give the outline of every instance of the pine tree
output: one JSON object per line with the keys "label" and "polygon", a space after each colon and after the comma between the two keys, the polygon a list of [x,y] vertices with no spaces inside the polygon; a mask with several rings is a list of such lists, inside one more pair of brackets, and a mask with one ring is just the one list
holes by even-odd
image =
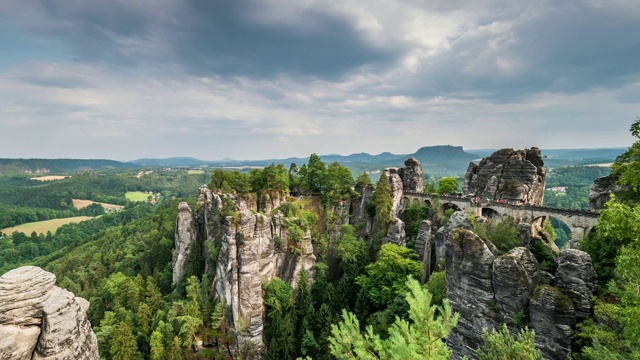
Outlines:
{"label": "pine tree", "polygon": [[511,334],[505,323],[500,330],[495,330],[490,333],[484,331],[483,338],[484,343],[482,348],[476,350],[476,355],[479,360],[542,360],[543,356],[539,350],[535,348],[535,332],[531,331],[527,328],[521,329],[517,341]]}
{"label": "pine tree", "polygon": [[128,360],[137,359],[140,355],[137,350],[138,346],[131,327],[127,322],[120,322],[114,328],[111,341],[110,352],[112,360]]}
{"label": "pine tree", "polygon": [[158,331],[154,331],[151,336],[150,344],[151,352],[150,356],[151,360],[163,360],[165,355],[164,341],[162,333]]}

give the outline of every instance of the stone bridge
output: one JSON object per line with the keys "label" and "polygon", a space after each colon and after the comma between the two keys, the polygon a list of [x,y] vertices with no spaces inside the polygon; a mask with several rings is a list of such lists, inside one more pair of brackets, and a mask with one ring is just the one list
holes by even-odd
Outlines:
{"label": "stone bridge", "polygon": [[468,198],[452,196],[405,192],[402,197],[405,206],[411,203],[427,204],[431,207],[437,204],[438,216],[442,216],[445,210],[451,208],[464,211],[479,216],[483,216],[499,220],[511,217],[517,223],[526,223],[533,224],[536,220],[552,216],[565,223],[571,229],[571,240],[569,247],[574,248],[578,247],[581,240],[597,225],[598,213],[592,211],[560,208],[522,204],[517,205],[492,201],[482,201],[477,203]]}

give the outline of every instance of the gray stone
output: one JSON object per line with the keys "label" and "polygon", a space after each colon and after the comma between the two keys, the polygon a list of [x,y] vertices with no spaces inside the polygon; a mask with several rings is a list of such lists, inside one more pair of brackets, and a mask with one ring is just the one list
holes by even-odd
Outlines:
{"label": "gray stone", "polygon": [[33,266],[25,266],[7,272],[0,279],[0,359],[25,360],[29,359],[48,360],[99,359],[97,340],[86,315],[89,304],[86,300],[75,296],[70,292],[55,286],[55,275]]}
{"label": "gray stone", "polygon": [[536,348],[540,350],[545,359],[560,360],[568,359],[571,353],[571,347],[576,321],[575,316],[575,312],[572,301],[558,289],[551,286],[541,285],[536,291],[530,302],[529,309],[530,319],[529,328],[535,331],[536,336],[535,341]]}
{"label": "gray stone", "polygon": [[183,277],[187,258],[192,244],[196,238],[196,229],[192,212],[189,206],[185,201],[178,204],[178,213],[176,223],[176,227],[174,239],[175,247],[175,251],[173,259],[173,273],[172,280],[174,285],[178,283]]}
{"label": "gray stone", "polygon": [[493,281],[495,294],[496,304],[503,317],[503,322],[509,324],[513,324],[519,314],[523,312],[528,306],[530,297],[538,283],[539,277],[539,267],[536,260],[528,249],[521,247],[512,250],[508,253],[497,258],[493,263]]}
{"label": "gray stone", "polygon": [[423,277],[421,280],[422,283],[426,283],[430,276],[432,268],[431,257],[431,222],[428,220],[424,220],[420,223],[419,227],[414,250],[418,254],[418,258],[422,261],[424,265],[423,270]]}
{"label": "gray stone", "polygon": [[406,239],[404,227],[404,222],[398,218],[394,218],[388,228],[387,235],[383,238],[382,243],[393,243],[400,246],[406,246]]}
{"label": "gray stone", "polygon": [[402,179],[404,191],[409,192],[422,193],[424,188],[423,179],[423,172],[421,163],[414,157],[411,157],[404,162],[405,166],[403,169],[400,169],[399,174]]}
{"label": "gray stone", "polygon": [[488,157],[483,158],[479,164],[471,163],[468,168],[463,185],[463,194],[473,197],[480,197],[484,200],[506,200],[513,203],[520,204],[528,203],[541,206],[543,202],[546,173],[540,151],[536,147],[530,149],[514,150],[510,148],[498,150]]}
{"label": "gray stone", "polygon": [[482,339],[483,329],[492,330],[498,327],[502,319],[495,299],[493,277],[493,263],[499,253],[489,241],[481,238],[471,231],[459,228],[446,235],[446,269],[447,297],[454,311],[460,314],[458,325],[453,329],[447,339],[447,344],[452,350],[455,358],[460,358],[465,355],[475,359],[475,350],[483,343]]}
{"label": "gray stone", "polygon": [[609,175],[595,179],[590,188],[589,199],[589,210],[596,211],[604,209],[604,204],[610,200],[611,195],[619,194],[627,190],[627,187],[621,186],[616,184],[618,177],[614,175]]}
{"label": "gray stone", "polygon": [[593,304],[592,297],[596,294],[597,276],[590,257],[587,253],[574,249],[568,249],[560,252],[558,259],[558,266],[555,277],[554,285],[571,299],[574,304],[577,320],[580,321],[588,318],[592,315],[593,309]]}

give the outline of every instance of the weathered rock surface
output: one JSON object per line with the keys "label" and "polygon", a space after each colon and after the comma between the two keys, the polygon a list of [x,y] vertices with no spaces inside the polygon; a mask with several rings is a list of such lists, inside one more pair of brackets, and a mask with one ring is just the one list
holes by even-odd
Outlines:
{"label": "weathered rock surface", "polygon": [[[262,335],[264,324],[264,307],[262,295],[262,284],[271,280],[277,276],[295,286],[301,269],[310,271],[315,263],[310,233],[307,231],[302,239],[291,239],[285,223],[285,216],[280,212],[274,215],[264,215],[256,211],[260,201],[248,204],[241,196],[218,193],[212,196],[226,197],[232,201],[214,201],[212,211],[219,214],[222,204],[233,208],[224,210],[235,214],[226,217],[220,226],[222,235],[218,240],[221,246],[215,270],[214,286],[216,297],[224,301],[229,307],[231,314],[231,327],[236,333],[240,345],[249,341],[259,347],[262,347]],[[196,210],[195,217],[200,218],[203,214]],[[207,222],[203,222],[204,226],[211,226]],[[276,203],[270,202],[272,208]]]}
{"label": "weathered rock surface", "polygon": [[542,205],[543,201],[546,174],[540,150],[534,147],[530,149],[514,150],[510,148],[498,150],[488,157],[484,158],[478,165],[472,162],[468,168],[463,185],[463,193],[469,196],[492,200],[505,200],[518,204],[529,203],[535,205]]}
{"label": "weathered rock surface", "polygon": [[593,304],[592,297],[595,295],[597,283],[597,276],[590,257],[586,252],[574,249],[568,249],[560,252],[558,259],[558,266],[555,277],[554,285],[573,301],[578,321],[583,320],[591,316],[593,309]]}
{"label": "weathered rock surface", "polygon": [[453,350],[454,356],[458,358],[464,355],[474,357],[475,351],[482,343],[482,337],[483,329],[491,330],[496,328],[502,320],[495,301],[492,264],[499,255],[498,250],[487,240],[481,238],[471,231],[463,229],[455,229],[447,236],[446,247],[446,269],[447,297],[454,311],[460,314],[458,325],[453,329],[447,339],[447,345]]}
{"label": "weathered rock surface", "polygon": [[286,201],[286,193],[279,191],[262,191],[258,193],[257,206],[257,211],[267,214],[271,214],[273,210],[279,207],[282,203]]}
{"label": "weathered rock surface", "polygon": [[508,324],[513,333],[517,333],[517,323],[523,319],[528,310],[530,327],[536,331],[536,345],[543,353],[545,359],[565,359],[569,356],[576,322],[589,316],[592,311],[591,297],[595,290],[595,273],[588,254],[578,250],[564,250],[557,259],[559,264],[555,279],[552,275],[539,269],[539,264],[527,247],[518,247],[503,255],[487,240],[481,238],[472,232],[466,214],[458,212],[453,214],[448,225],[438,230],[435,239],[436,245],[439,239],[444,242],[446,251],[447,296],[454,310],[460,314],[459,324],[448,336],[447,343],[453,351],[453,359],[460,359],[466,356],[470,359],[475,359],[475,349],[482,344],[483,329],[492,330],[504,322]]}
{"label": "weathered rock surface", "polygon": [[382,243],[388,243],[390,242],[400,246],[406,246],[406,237],[404,227],[405,225],[403,221],[397,218],[395,218],[390,224],[386,235],[383,239]]}
{"label": "weathered rock surface", "polygon": [[589,210],[596,211],[603,209],[606,202],[610,200],[611,195],[615,195],[625,191],[625,188],[616,184],[618,177],[613,175],[606,176],[595,179],[590,188],[589,201]]}
{"label": "weathered rock surface", "polygon": [[411,192],[422,193],[424,188],[423,179],[423,172],[421,164],[416,158],[411,157],[404,162],[405,167],[399,170],[399,175],[403,182],[403,187],[405,192]]}
{"label": "weathered rock surface", "polygon": [[0,279],[0,359],[25,360],[35,359],[50,360],[99,359],[97,339],[85,314],[90,303],[55,285],[55,275],[33,266],[25,266],[7,272]]}
{"label": "weathered rock surface", "polygon": [[424,220],[420,223],[419,227],[414,250],[418,254],[418,258],[424,263],[423,277],[420,282],[424,283],[427,282],[430,276],[432,270],[431,253],[432,244],[431,233],[431,222],[428,220]]}
{"label": "weathered rock surface", "polygon": [[181,202],[178,206],[178,214],[176,222],[176,228],[174,240],[175,246],[175,252],[173,260],[173,273],[172,280],[174,285],[178,283],[183,277],[187,258],[191,247],[196,238],[196,229],[191,209],[186,202]]}
{"label": "weathered rock surface", "polygon": [[399,174],[399,168],[388,168],[383,171],[383,176],[386,176],[389,180],[391,188],[392,198],[392,213],[396,218],[403,212],[405,207],[401,206],[403,197],[403,181]]}
{"label": "weathered rock surface", "polygon": [[510,324],[514,323],[518,314],[528,307],[529,301],[539,280],[539,267],[538,263],[529,250],[523,247],[519,247],[512,250],[508,253],[497,258],[493,263],[493,280],[495,295],[496,305],[503,318],[503,322]]}
{"label": "weathered rock surface", "polygon": [[530,319],[529,328],[535,331],[536,336],[535,341],[535,346],[542,352],[544,359],[563,360],[568,359],[571,352],[571,347],[572,339],[576,322],[575,313],[572,301],[560,291],[552,286],[542,285],[536,289],[536,292],[530,302],[529,311]]}
{"label": "weathered rock surface", "polygon": [[359,198],[353,200],[351,207],[353,210],[354,223],[358,223],[365,224],[363,231],[365,235],[371,234],[373,230],[373,218],[367,212],[367,206],[372,202],[373,196],[374,186],[367,184],[357,184],[355,187],[355,191],[360,194]]}

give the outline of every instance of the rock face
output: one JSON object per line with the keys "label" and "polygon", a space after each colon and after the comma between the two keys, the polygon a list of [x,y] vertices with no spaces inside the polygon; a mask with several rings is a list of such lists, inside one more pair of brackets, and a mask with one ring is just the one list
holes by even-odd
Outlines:
{"label": "rock face", "polygon": [[402,202],[404,189],[403,186],[403,181],[399,174],[399,168],[386,168],[381,176],[386,176],[389,180],[391,188],[392,200],[392,213],[397,218],[404,209]]}
{"label": "rock face", "polygon": [[365,184],[357,184],[355,187],[355,191],[359,193],[360,197],[352,201],[352,206],[353,212],[354,222],[357,223],[365,224],[364,234],[371,234],[373,230],[373,217],[367,213],[367,206],[372,202],[374,189],[373,185]]}
{"label": "rock face", "polygon": [[[174,240],[175,246],[175,252],[173,260],[173,273],[172,280],[174,285],[180,281],[184,275],[184,271],[187,259],[190,249],[196,238],[196,230],[191,210],[189,206],[186,202],[180,202],[178,208],[179,211],[176,222],[176,227]],[[206,233],[207,226],[203,229]]]}
{"label": "rock face", "polygon": [[574,249],[569,249],[561,252],[559,255],[554,285],[571,299],[575,306],[576,317],[580,321],[592,316],[593,306],[592,298],[595,294],[597,285],[597,276],[590,257],[586,252]]}
{"label": "rock face", "polygon": [[[260,194],[256,200],[246,199],[240,196],[210,191],[203,187],[198,200],[196,210],[192,213],[186,203],[180,203],[176,227],[176,260],[174,260],[174,282],[183,276],[190,244],[202,244],[209,241],[219,244],[220,250],[215,267],[209,263],[207,253],[205,265],[206,271],[215,276],[213,286],[216,298],[225,302],[230,312],[231,327],[235,332],[240,346],[247,342],[253,342],[259,349],[262,345],[262,335],[264,323],[264,307],[262,295],[262,285],[277,276],[295,286],[300,273],[304,269],[310,271],[316,261],[309,231],[292,235],[288,228],[285,215],[280,212],[273,214],[276,208],[286,201],[285,194],[273,192]],[[345,204],[344,211],[349,211],[349,204]],[[225,217],[220,214],[232,214]]]}
{"label": "rock face", "polygon": [[571,347],[572,339],[576,322],[573,304],[569,298],[557,289],[548,285],[543,285],[536,289],[536,292],[531,300],[529,311],[530,317],[529,328],[535,331],[536,335],[535,343],[536,347],[541,351],[545,359],[563,360],[568,359],[571,352]]}
{"label": "rock face", "polygon": [[0,359],[25,360],[35,359],[60,360],[86,359],[91,360],[99,358],[97,339],[85,314],[90,303],[55,285],[56,276],[37,267],[27,266],[9,271],[0,278]]}
{"label": "rock face", "polygon": [[510,148],[498,150],[490,156],[483,159],[478,165],[472,162],[468,168],[463,185],[463,193],[469,196],[492,200],[506,200],[513,203],[520,204],[529,203],[535,205],[542,205],[544,193],[546,172],[543,166],[544,164],[539,149],[534,147],[530,149],[514,150]]}
{"label": "rock face", "polygon": [[606,202],[610,200],[610,196],[623,192],[627,189],[621,186],[616,184],[618,178],[613,175],[609,175],[595,179],[590,188],[589,201],[589,210],[596,211],[603,209]]}
{"label": "rock face", "polygon": [[457,229],[452,231],[446,242],[446,268],[447,298],[455,311],[461,314],[458,324],[451,332],[447,339],[447,344],[453,351],[454,355],[459,357],[463,355],[474,356],[476,349],[481,346],[483,329],[493,330],[499,325],[501,318],[495,302],[492,265],[499,253],[489,241],[481,238],[471,231],[462,229]]}
{"label": "rock face", "polygon": [[382,242],[386,243],[390,242],[400,246],[406,246],[406,237],[404,227],[405,225],[403,221],[397,218],[395,218],[389,226],[387,233],[385,237]]}
{"label": "rock face", "polygon": [[445,243],[446,257],[447,296],[455,312],[460,313],[460,319],[457,327],[453,329],[447,339],[447,343],[453,351],[453,359],[460,359],[466,356],[471,359],[475,359],[475,349],[481,345],[483,329],[491,330],[496,328],[502,323],[506,323],[513,333],[517,333],[517,325],[523,325],[524,315],[529,313],[529,327],[536,331],[536,347],[542,351],[545,359],[567,359],[570,354],[576,322],[591,315],[593,307],[591,299],[596,287],[596,276],[588,254],[578,250],[571,249],[561,252],[558,258],[558,267],[555,278],[550,274],[539,270],[538,262],[526,247],[518,247],[503,255],[487,240],[483,239],[470,230],[470,225],[464,213],[456,212],[451,217],[450,224],[438,230],[435,239],[436,245],[439,237]]}
{"label": "rock face", "polygon": [[432,267],[431,254],[432,250],[431,227],[431,222],[428,220],[424,220],[420,223],[419,227],[414,250],[418,254],[418,258],[424,263],[423,277],[420,281],[425,284],[428,280],[432,271]]}
{"label": "rock face", "polygon": [[403,187],[405,192],[411,192],[422,193],[424,188],[423,179],[423,172],[421,164],[416,158],[412,157],[404,161],[405,167],[399,170],[399,175],[403,182]]}

